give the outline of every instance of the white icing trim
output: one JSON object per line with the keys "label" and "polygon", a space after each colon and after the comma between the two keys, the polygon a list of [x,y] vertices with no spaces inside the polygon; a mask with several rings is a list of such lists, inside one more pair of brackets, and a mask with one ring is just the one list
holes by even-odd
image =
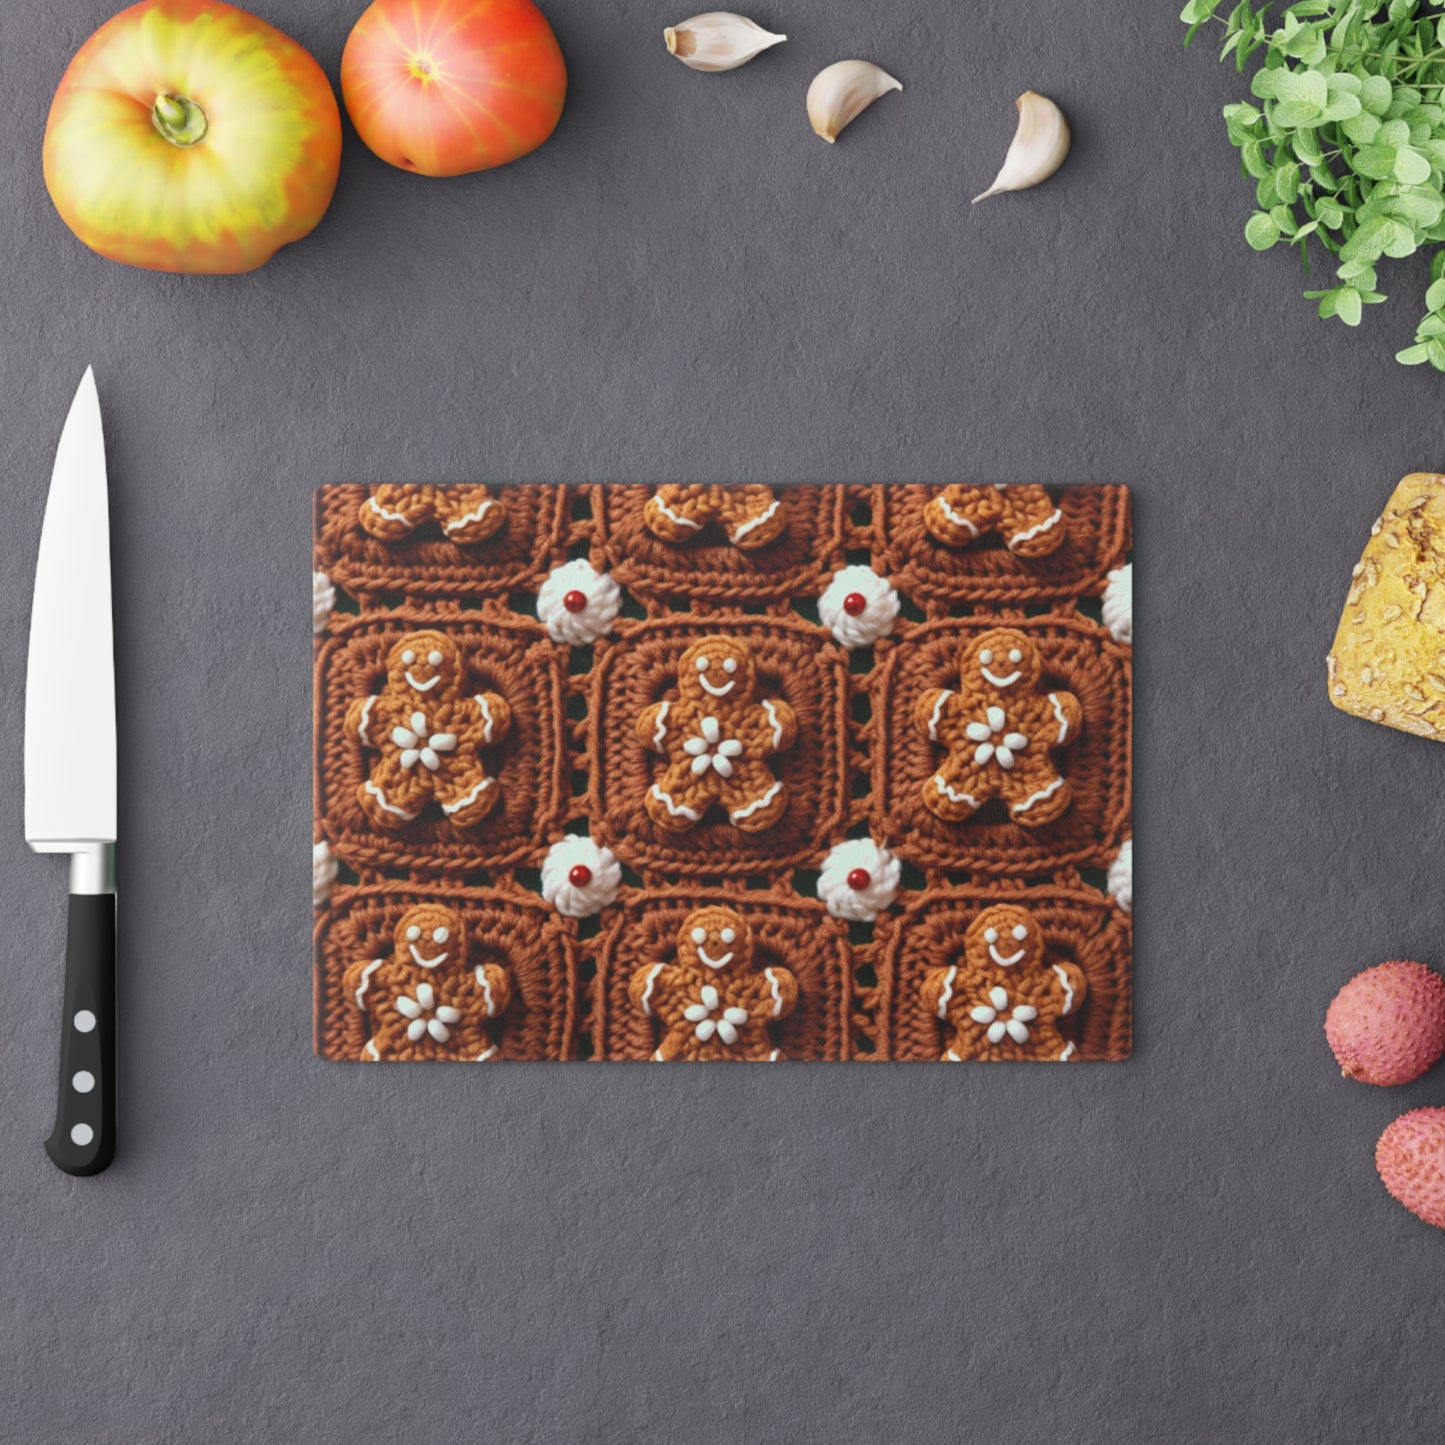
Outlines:
{"label": "white icing trim", "polygon": [[1015,805],[1010,811],[1015,815],[1025,812],[1037,802],[1049,797],[1061,787],[1064,781],[1063,777],[1059,776],[1045,788],[1032,795],[1021,804]]}
{"label": "white icing trim", "polygon": [[727,695],[736,685],[736,679],[731,680],[720,688],[712,685],[703,674],[699,673],[698,678],[699,683],[704,690],[712,696],[719,697]]}
{"label": "white icing trim", "polygon": [[1010,967],[1016,964],[1025,957],[1026,950],[1021,949],[1012,955],[1006,958],[1000,955],[995,944],[989,944],[988,949],[991,959],[1001,967]]}
{"label": "white icing trim", "polygon": [[380,1061],[380,1057],[375,1044],[375,1038],[370,1038],[364,1046],[362,1052],[362,1059],[372,1061]]}
{"label": "white icing trim", "polygon": [[424,683],[417,682],[408,669],[404,674],[405,680],[411,688],[420,693],[427,693],[441,681],[441,674],[437,673],[434,677]]}
{"label": "white icing trim", "polygon": [[990,684],[1001,689],[1005,689],[1017,682],[1022,675],[1022,671],[1016,671],[1005,678],[1001,678],[992,673],[988,668],[981,665],[980,670],[982,675]]}
{"label": "white icing trim", "polygon": [[490,1045],[472,1061],[477,1062],[481,1062],[489,1060],[495,1054],[497,1049],[497,1045]]}
{"label": "white icing trim", "polygon": [[962,1059],[951,1048],[946,1050],[941,1061],[952,1062],[962,1062]]}
{"label": "white icing trim", "polygon": [[1059,733],[1055,746],[1062,745],[1066,740],[1068,733],[1068,720],[1059,703],[1057,694],[1050,692],[1048,697],[1055,716],[1059,724]]}
{"label": "white icing trim", "polygon": [[369,779],[364,785],[366,791],[374,796],[383,811],[398,817],[407,822],[414,821],[418,815],[388,803],[381,789]]}
{"label": "white icing trim", "polygon": [[366,992],[370,976],[386,959],[378,958],[371,961],[364,969],[361,976],[360,985],[355,992],[356,1004],[357,1008],[364,1010],[363,996]]}
{"label": "white icing trim", "polygon": [[496,1013],[493,994],[483,965],[476,965],[474,969],[474,976],[477,983],[483,992],[485,1009],[488,1017],[494,1017]]}
{"label": "white icing trim", "polygon": [[385,520],[399,522],[409,526],[413,525],[404,513],[386,510],[373,495],[368,500],[368,506],[379,516]]}
{"label": "white icing trim", "polygon": [[769,983],[774,1002],[772,1017],[776,1018],[780,1016],[783,1002],[778,978],[772,967],[766,967],[763,974]]}
{"label": "white icing trim", "polygon": [[485,701],[485,694],[477,694],[474,698],[482,713],[484,723],[483,740],[484,744],[490,744],[493,738],[494,720],[489,704]]}
{"label": "white icing trim", "polygon": [[658,785],[654,784],[650,790],[650,794],[662,801],[672,816],[685,816],[694,823],[700,820],[701,814],[684,805],[675,804],[668,794],[663,792]]}
{"label": "white icing trim", "polygon": [[693,530],[700,530],[702,524],[692,519],[683,516],[671,510],[657,493],[651,499],[651,503],[657,507],[669,521],[676,525]]}
{"label": "white icing trim", "polygon": [[640,1002],[641,1009],[645,1015],[651,1016],[652,1012],[650,1004],[650,1000],[656,978],[665,965],[660,963],[653,965],[646,976],[645,985]]}
{"label": "white icing trim", "polygon": [[445,951],[430,959],[424,957],[419,953],[415,944],[409,944],[409,950],[412,958],[419,966],[429,969],[437,966],[445,962],[450,955]]}
{"label": "white icing trim", "polygon": [[1029,540],[1057,524],[1062,518],[1062,513],[1056,507],[1051,516],[1031,529],[1018,533],[1009,539],[1008,545],[1011,551],[1018,544]]}
{"label": "white icing trim", "polygon": [[980,806],[979,802],[966,792],[956,791],[946,784],[940,775],[934,775],[934,781],[939,793],[946,796],[953,802],[967,802],[974,811]]}
{"label": "white icing trim", "polygon": [[461,517],[445,524],[444,530],[449,533],[457,530],[481,519],[492,506],[496,505],[496,500],[490,498],[481,502],[476,510]]}
{"label": "white icing trim", "polygon": [[663,1062],[660,1046],[651,1057],[650,1061],[655,1062]]}
{"label": "white icing trim", "polygon": [[734,959],[734,953],[730,950],[716,960],[706,952],[705,948],[699,945],[697,950],[700,960],[712,969],[717,970],[725,967]]}
{"label": "white icing trim", "polygon": [[943,496],[939,495],[936,499],[950,524],[964,528],[969,532],[971,537],[976,539],[980,534],[979,529],[970,521],[960,513],[955,512]]}
{"label": "white icing trim", "polygon": [[957,974],[957,965],[948,967],[937,1009],[937,1015],[941,1020],[946,1018],[948,1005],[953,995],[953,987]]}
{"label": "white icing trim", "polygon": [[747,818],[754,812],[768,804],[782,788],[782,783],[779,779],[761,796],[745,807],[730,814],[731,820],[735,823],[741,819]]}
{"label": "white icing trim", "polygon": [[494,779],[489,776],[483,778],[465,797],[442,805],[444,812],[449,816],[453,815],[474,802],[480,795],[484,791],[493,784]]}
{"label": "white icing trim", "polygon": [[774,750],[778,749],[784,731],[778,716],[774,702],[770,699],[764,698],[761,703],[768,716],[772,726],[772,746]]}
{"label": "white icing trim", "polygon": [[665,699],[660,705],[653,741],[655,749],[662,750],[666,733],[665,722],[671,703]]}
{"label": "white icing trim", "polygon": [[772,1062],[780,1060],[782,1056],[781,1048],[774,1048],[770,1053],[767,1061]]}
{"label": "white icing trim", "polygon": [[1076,1051],[1074,1044],[1071,1041],[1060,1055],[1058,1061],[1060,1062],[1069,1060],[1073,1056]]}
{"label": "white icing trim", "polygon": [[954,694],[948,689],[942,689],[936,702],[929,720],[928,733],[930,740],[938,741],[936,729],[942,710],[946,702]]}
{"label": "white icing trim", "polygon": [[775,498],[767,509],[756,517],[739,525],[732,534],[731,539],[735,544],[745,536],[771,518],[777,511],[781,503],[781,498]]}
{"label": "white icing trim", "polygon": [[368,732],[370,716],[373,706],[377,699],[375,695],[368,697],[364,702],[358,726],[358,732],[364,744],[370,745],[371,741]]}
{"label": "white icing trim", "polygon": [[1060,1016],[1066,1016],[1072,1011],[1074,1004],[1074,991],[1069,983],[1067,973],[1060,965],[1054,964],[1052,968],[1065,992],[1065,1001]]}

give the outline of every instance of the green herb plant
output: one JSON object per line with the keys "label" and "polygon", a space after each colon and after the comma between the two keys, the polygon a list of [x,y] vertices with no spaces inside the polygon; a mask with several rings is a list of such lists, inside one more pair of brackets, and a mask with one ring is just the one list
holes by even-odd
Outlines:
{"label": "green herb plant", "polygon": [[[1403,258],[1445,239],[1445,15],[1419,0],[1302,0],[1282,7],[1242,0],[1225,16],[1216,14],[1228,0],[1189,0],[1180,17],[1189,26],[1186,45],[1208,24],[1223,26],[1221,61],[1231,56],[1241,75],[1252,57],[1264,53],[1249,86],[1259,105],[1241,101],[1223,109],[1230,141],[1239,149],[1243,172],[1254,179],[1257,207],[1245,225],[1245,240],[1259,252],[1283,242],[1298,246],[1308,274],[1310,238],[1338,258],[1336,287],[1303,293],[1318,302],[1319,314],[1357,327],[1365,306],[1383,302],[1375,272],[1382,258]],[[1435,250],[1415,344],[1396,354],[1403,364],[1427,363],[1445,373],[1445,249]]]}

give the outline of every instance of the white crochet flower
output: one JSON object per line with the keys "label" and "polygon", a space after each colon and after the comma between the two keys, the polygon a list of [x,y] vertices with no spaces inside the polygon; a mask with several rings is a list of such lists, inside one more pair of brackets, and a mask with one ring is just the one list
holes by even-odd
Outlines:
{"label": "white crochet flower", "polygon": [[1108,891],[1122,910],[1132,913],[1132,839],[1127,839],[1123,843],[1108,870],[1107,881]]}
{"label": "white crochet flower", "polygon": [[846,841],[833,847],[824,860],[817,884],[818,895],[835,917],[856,921],[872,922],[878,914],[892,904],[897,894],[901,875],[901,863],[892,853],[866,838]]}
{"label": "white crochet flower", "polygon": [[607,574],[599,573],[584,559],[578,558],[554,569],[540,587],[537,596],[537,614],[554,641],[574,645],[589,644],[609,631],[621,608],[621,592],[615,581]]}
{"label": "white crochet flower", "polygon": [[986,1036],[989,1044],[998,1044],[1007,1036],[1020,1045],[1027,1043],[1030,1037],[1027,1025],[1037,1019],[1037,1009],[1024,1003],[1013,1007],[1010,1017],[1003,1017],[1009,1005],[1009,997],[1005,988],[995,985],[988,992],[989,1003],[971,1008],[969,1015],[972,1020],[987,1027]]}
{"label": "white crochet flower", "polygon": [[544,899],[565,916],[582,917],[594,914],[615,901],[621,885],[621,867],[611,850],[598,845],[589,838],[569,835],[551,845],[542,866],[542,891]]}
{"label": "white crochet flower", "polygon": [[1110,571],[1107,575],[1107,584],[1102,601],[1102,619],[1116,641],[1132,645],[1132,563]]}
{"label": "white crochet flower", "polygon": [[837,571],[818,602],[820,618],[841,645],[849,650],[870,645],[889,633],[899,612],[899,596],[889,581],[864,565],[849,565]]}
{"label": "white crochet flower", "polygon": [[335,605],[335,589],[325,571],[313,570],[313,634],[319,634],[325,630]]}
{"label": "white crochet flower", "polygon": [[396,1011],[409,1020],[406,1032],[407,1039],[414,1042],[429,1034],[436,1042],[445,1043],[450,1037],[449,1026],[461,1020],[460,1011],[450,1005],[437,1005],[435,991],[430,983],[422,982],[415,985],[414,996],[403,994],[398,996],[393,1003]]}
{"label": "white crochet flower", "polygon": [[325,840],[313,843],[313,907],[318,908],[326,905],[329,901],[331,887],[338,873],[338,865]]}
{"label": "white crochet flower", "polygon": [[712,984],[704,984],[701,990],[700,1001],[684,1009],[684,1018],[695,1025],[694,1034],[699,1041],[706,1042],[716,1035],[724,1045],[731,1046],[739,1037],[738,1028],[748,1022],[749,1016],[746,1010],[739,1007],[722,1007],[718,990]]}

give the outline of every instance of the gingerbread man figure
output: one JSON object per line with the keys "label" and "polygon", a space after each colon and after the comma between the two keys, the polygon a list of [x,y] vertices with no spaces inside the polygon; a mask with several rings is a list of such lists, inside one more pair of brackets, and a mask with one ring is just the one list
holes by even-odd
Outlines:
{"label": "gingerbread man figure", "polygon": [[933,689],[920,696],[914,707],[914,724],[925,737],[949,750],[947,760],[922,786],[922,800],[929,809],[946,822],[963,822],[994,796],[1001,796],[1013,821],[1027,827],[1040,827],[1059,818],[1073,801],[1070,785],[1053,763],[1050,751],[1074,741],[1081,729],[1084,717],[1078,699],[1068,692],[1038,692],[1042,663],[1034,643],[1022,632],[1001,627],[982,634],[959,657],[959,690]]}
{"label": "gingerbread man figure", "polygon": [[495,693],[463,695],[464,664],[457,646],[441,632],[427,631],[405,635],[388,654],[388,680],[381,694],[353,701],[346,714],[346,733],[380,754],[367,780],[357,789],[358,802],[376,827],[394,831],[413,822],[432,799],[455,828],[470,828],[487,816],[498,803],[500,789],[482,765],[481,750],[504,739],[511,726],[511,711],[505,700]]}
{"label": "gingerbread man figure", "polygon": [[734,826],[746,832],[760,832],[774,825],[788,809],[788,792],[782,780],[776,777],[765,759],[794,745],[798,727],[792,707],[780,699],[755,697],[757,682],[751,652],[743,642],[724,635],[703,639],[687,649],[678,665],[678,699],[650,705],[638,718],[636,731],[643,746],[669,759],[666,770],[647,792],[644,807],[657,827],[677,834],[693,828],[714,804],[721,806]]}
{"label": "gingerbread man figure", "polygon": [[505,523],[506,513],[500,502],[491,497],[486,486],[450,486],[386,484],[372,488],[369,498],[360,506],[358,521],[367,532],[382,541],[393,542],[403,539],[425,522],[435,520],[448,540],[465,545],[477,543],[495,535]]}
{"label": "gingerbread man figure", "polygon": [[343,975],[344,996],[365,1015],[371,1031],[360,1058],[371,1061],[435,1060],[486,1061],[497,1052],[487,1024],[508,1009],[512,987],[505,968],[489,963],[469,967],[466,928],[460,913],[439,904],[423,904],[409,909],[396,925],[391,955],[352,964]]}
{"label": "gingerbread man figure", "polygon": [[946,487],[927,504],[923,517],[930,534],[950,547],[963,547],[990,531],[998,531],[1010,553],[1033,560],[1053,553],[1067,536],[1062,514],[1041,485],[981,485],[955,484]]}
{"label": "gingerbread man figure", "polygon": [[777,965],[757,970],[753,967],[754,941],[750,926],[739,912],[720,905],[695,910],[683,921],[677,936],[677,962],[656,964],[637,970],[629,984],[629,995],[636,1008],[662,1024],[663,1038],[652,1059],[703,1061],[733,1060],[776,1061],[783,1056],[768,1034],[768,1024],[793,1012],[799,992],[793,973]]}
{"label": "gingerbread man figure", "polygon": [[741,550],[753,550],[766,546],[782,534],[786,525],[780,502],[767,485],[743,484],[672,484],[660,486],[644,509],[644,524],[659,539],[676,544],[694,541],[709,523],[720,523],[730,541]]}
{"label": "gingerbread man figure", "polygon": [[1074,1043],[1063,1039],[1057,1021],[1079,1010],[1088,990],[1085,975],[1075,964],[1048,959],[1043,932],[1033,914],[1021,906],[1003,905],[985,909],[965,932],[963,963],[928,971],[920,989],[924,1009],[941,1019],[952,1037],[942,1054],[943,1061],[984,1060],[1025,1060],[1070,1061],[1078,1056]]}

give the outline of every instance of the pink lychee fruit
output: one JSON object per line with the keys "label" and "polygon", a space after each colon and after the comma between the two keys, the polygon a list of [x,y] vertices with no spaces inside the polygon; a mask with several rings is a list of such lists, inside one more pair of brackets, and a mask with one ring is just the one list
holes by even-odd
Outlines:
{"label": "pink lychee fruit", "polygon": [[1445,1107],[1417,1108],[1399,1117],[1385,1129],[1376,1146],[1376,1166],[1385,1188],[1395,1199],[1428,1224],[1445,1229]]}
{"label": "pink lychee fruit", "polygon": [[1409,961],[1389,961],[1360,972],[1341,989],[1328,1008],[1325,1024],[1327,1039],[1344,1075],[1372,1085],[1398,1085],[1422,1076],[1445,1052],[1445,978],[1421,963]]}

